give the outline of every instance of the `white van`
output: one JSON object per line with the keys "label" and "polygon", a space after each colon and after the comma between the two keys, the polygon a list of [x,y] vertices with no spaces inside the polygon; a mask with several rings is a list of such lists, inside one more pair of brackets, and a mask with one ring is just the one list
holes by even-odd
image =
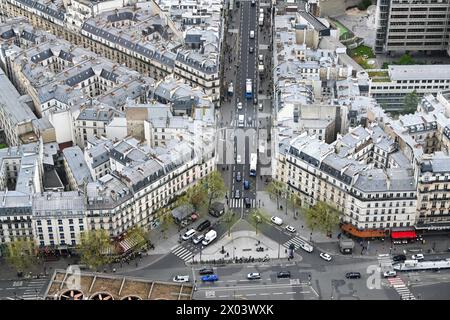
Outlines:
{"label": "white van", "polygon": [[254,30],[250,30],[250,39],[254,39],[255,35],[255,34]]}
{"label": "white van", "polygon": [[203,245],[206,246],[210,243],[215,239],[217,238],[217,232],[215,230],[211,230],[207,233],[206,234],[204,240],[202,242]]}
{"label": "white van", "polygon": [[182,237],[182,239],[186,241],[187,240],[188,240],[193,237],[196,233],[196,230],[195,229],[191,229],[187,231]]}
{"label": "white van", "polygon": [[239,115],[238,122],[238,127],[244,127],[244,115]]}

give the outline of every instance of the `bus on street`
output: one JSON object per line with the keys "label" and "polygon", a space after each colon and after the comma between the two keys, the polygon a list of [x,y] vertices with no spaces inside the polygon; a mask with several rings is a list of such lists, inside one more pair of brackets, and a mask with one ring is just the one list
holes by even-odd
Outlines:
{"label": "bus on street", "polygon": [[257,153],[251,153],[250,162],[250,176],[256,176],[257,170]]}
{"label": "bus on street", "polygon": [[252,97],[252,80],[250,79],[246,79],[246,90],[245,95],[247,99],[251,99]]}

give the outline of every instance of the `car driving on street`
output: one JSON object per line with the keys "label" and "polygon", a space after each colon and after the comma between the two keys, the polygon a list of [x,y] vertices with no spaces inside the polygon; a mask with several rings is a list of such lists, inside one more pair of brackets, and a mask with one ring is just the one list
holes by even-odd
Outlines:
{"label": "car driving on street", "polygon": [[424,259],[424,255],[422,254],[414,254],[416,255],[412,255],[412,259],[415,260],[422,260]]}
{"label": "car driving on street", "polygon": [[295,233],[296,231],[297,230],[293,227],[289,225],[288,224],[285,228],[286,230],[292,233]]}
{"label": "car driving on street", "polygon": [[208,274],[210,275],[206,275],[202,277],[201,276],[201,280],[204,282],[214,282],[219,280],[218,276],[214,274]]}
{"label": "car driving on street", "polygon": [[260,279],[261,279],[261,274],[256,272],[252,272],[254,273],[250,273],[247,275],[247,279],[251,280]]}
{"label": "car driving on street", "polygon": [[281,218],[274,216],[271,217],[271,222],[277,225],[281,225],[283,224],[283,220]]}
{"label": "car driving on street", "polygon": [[200,234],[196,236],[193,239],[193,243],[196,244],[200,243],[204,238],[204,235],[202,234]]}
{"label": "car driving on street", "polygon": [[181,283],[189,282],[189,276],[187,275],[178,275],[173,278],[173,280],[174,282]]}
{"label": "car driving on street", "polygon": [[345,275],[347,279],[357,279],[361,278],[361,274],[358,272],[347,272],[349,273],[345,273],[347,274]]}
{"label": "car driving on street", "polygon": [[182,239],[186,241],[187,240],[188,240],[193,237],[196,233],[196,230],[192,229],[188,230],[182,237]]}
{"label": "car driving on street", "polygon": [[322,253],[324,252],[320,253],[320,257],[325,260],[327,261],[331,261],[332,258],[331,255],[327,254],[329,253]]}
{"label": "car driving on street", "polygon": [[277,278],[290,278],[291,274],[289,271],[281,271],[277,273]]}
{"label": "car driving on street", "polygon": [[214,272],[213,268],[207,267],[205,267],[199,270],[199,272],[200,275],[209,275],[214,274]]}

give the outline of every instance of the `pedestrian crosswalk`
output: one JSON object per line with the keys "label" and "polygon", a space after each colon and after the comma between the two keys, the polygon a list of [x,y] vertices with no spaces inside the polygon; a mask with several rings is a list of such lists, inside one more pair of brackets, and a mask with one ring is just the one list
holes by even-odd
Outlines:
{"label": "pedestrian crosswalk", "polygon": [[297,236],[293,237],[295,238],[292,238],[283,244],[284,247],[289,248],[290,245],[293,244],[295,245],[295,248],[296,250],[300,248],[300,244],[303,244],[307,242],[301,238]]}
{"label": "pedestrian crosswalk", "polygon": [[27,287],[22,295],[22,299],[27,300],[38,300],[43,299],[43,290],[46,284],[48,283],[48,279],[34,279],[36,280],[32,280],[27,283]]}
{"label": "pedestrian crosswalk", "polygon": [[389,282],[397,292],[400,296],[402,300],[414,300],[416,299],[409,289],[405,284],[402,279],[398,277],[393,277],[395,278],[389,278],[388,280]]}
{"label": "pedestrian crosswalk", "polygon": [[377,258],[377,259],[379,263],[380,269],[382,273],[386,271],[388,271],[393,270],[391,254],[379,254]]}
{"label": "pedestrian crosswalk", "polygon": [[172,250],[173,255],[174,254],[181,259],[186,262],[192,260],[193,255],[194,257],[194,252],[193,252],[187,248],[181,245],[179,245]]}
{"label": "pedestrian crosswalk", "polygon": [[[250,121],[252,122],[245,121],[244,126],[245,127],[251,127],[256,128],[257,126],[257,121],[255,120]],[[233,127],[239,127],[238,122],[237,120],[232,120],[230,126]]]}
{"label": "pedestrian crosswalk", "polygon": [[[234,199],[234,198],[229,200],[229,208],[238,208],[245,207],[244,200],[245,199]],[[256,207],[256,199],[250,199],[251,207],[252,208]]]}

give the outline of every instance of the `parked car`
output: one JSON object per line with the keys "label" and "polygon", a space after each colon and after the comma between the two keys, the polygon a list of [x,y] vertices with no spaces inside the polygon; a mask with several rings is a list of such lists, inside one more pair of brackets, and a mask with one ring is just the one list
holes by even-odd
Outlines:
{"label": "parked car", "polygon": [[241,195],[240,197],[240,190],[235,190],[235,196],[233,196],[237,199],[240,199]]}
{"label": "parked car", "polygon": [[277,273],[277,278],[290,278],[291,275],[289,271],[281,271]]}
{"label": "parked car", "polygon": [[199,270],[199,272],[200,275],[209,275],[214,274],[214,272],[213,268],[207,267],[205,267]]}
{"label": "parked car", "polygon": [[193,237],[196,233],[196,230],[192,229],[188,230],[182,237],[182,239],[186,241],[187,240],[188,240]]}
{"label": "parked car", "polygon": [[271,219],[272,223],[276,224],[277,225],[281,225],[283,224],[283,220],[281,218],[274,216],[272,216]]}
{"label": "parked car", "polygon": [[247,279],[251,280],[260,279],[261,279],[261,274],[256,272],[252,272],[254,273],[250,273],[247,275]]}
{"label": "parked car", "polygon": [[181,283],[189,282],[189,276],[187,275],[178,275],[173,278],[173,280],[174,282]]}
{"label": "parked car", "polygon": [[292,233],[295,233],[296,231],[297,230],[293,227],[289,225],[288,224],[285,228],[286,230]]}
{"label": "parked car", "polygon": [[383,276],[386,278],[391,277],[395,277],[396,275],[396,271],[392,270],[388,271],[387,271],[383,273]]}
{"label": "parked car", "polygon": [[199,224],[197,228],[197,231],[201,232],[202,231],[207,229],[207,228],[211,226],[211,222],[209,220],[205,220],[205,221]]}
{"label": "parked car", "polygon": [[358,272],[350,272],[346,273],[346,278],[349,279],[357,279],[361,278],[361,274]]}
{"label": "parked car", "polygon": [[202,234],[200,234],[196,236],[193,239],[193,243],[196,244],[200,243],[204,238],[204,235]]}
{"label": "parked car", "polygon": [[407,259],[406,255],[402,254],[398,255],[393,256],[393,260],[394,262],[405,261]]}
{"label": "parked car", "polygon": [[416,254],[412,256],[412,259],[415,260],[422,260],[424,259],[424,255],[422,254]]}
{"label": "parked car", "polygon": [[219,280],[218,276],[214,274],[208,274],[210,275],[206,275],[202,277],[201,276],[201,280],[205,282],[214,282]]}
{"label": "parked car", "polygon": [[329,253],[323,253],[323,252],[319,254],[321,258],[327,261],[331,261],[332,258],[331,255],[327,254]]}

